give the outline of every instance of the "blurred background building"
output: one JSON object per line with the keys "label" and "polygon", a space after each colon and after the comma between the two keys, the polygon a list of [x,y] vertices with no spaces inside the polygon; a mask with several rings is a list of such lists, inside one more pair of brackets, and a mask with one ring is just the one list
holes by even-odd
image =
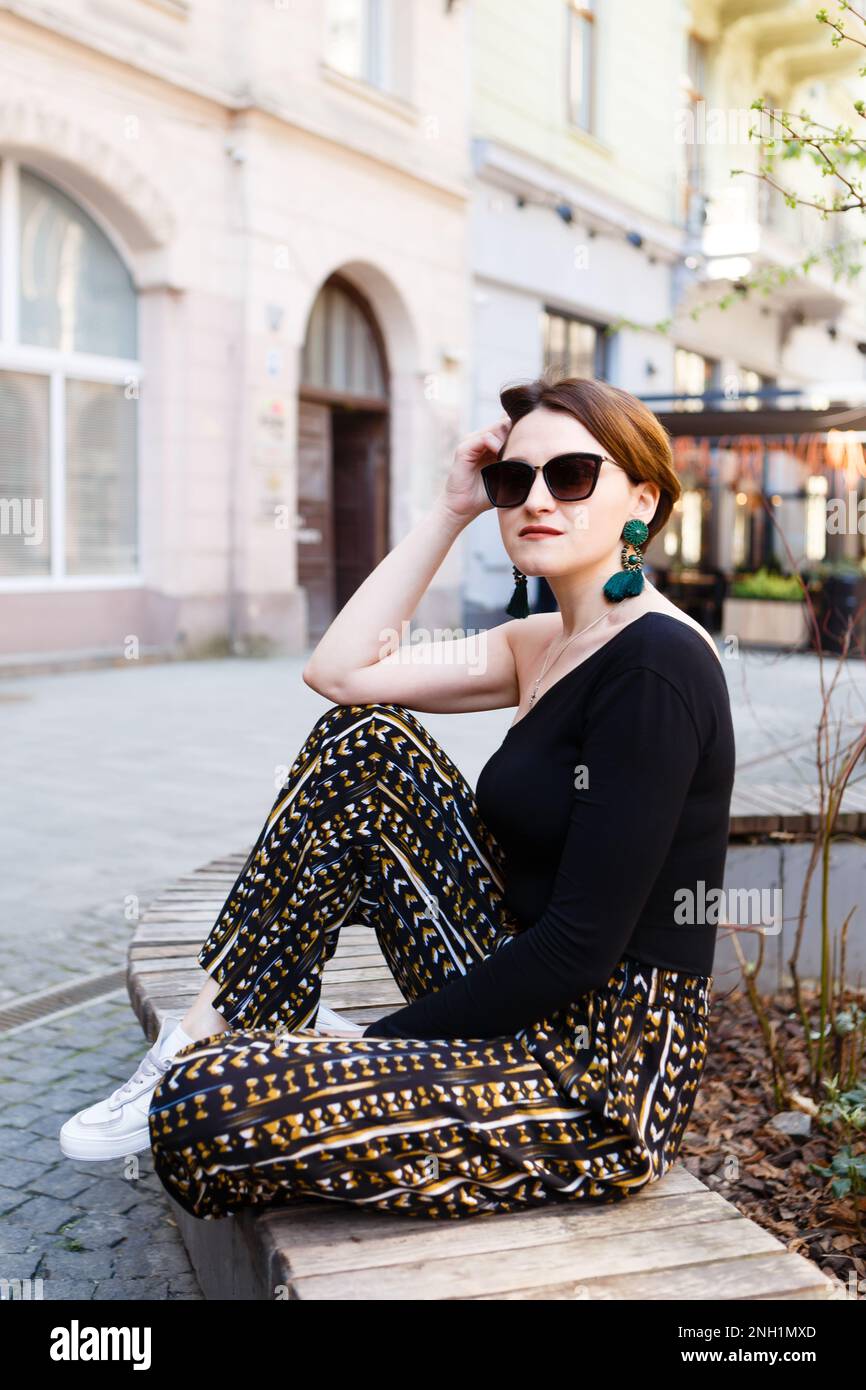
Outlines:
{"label": "blurred background building", "polygon": [[[745,133],[754,97],[833,121],[850,119],[858,50],[832,44],[801,0],[535,0],[82,0],[52,9],[23,1],[0,5],[0,649],[6,662],[121,655],[131,642],[142,652],[300,651],[316,640],[348,595],[429,504],[461,436],[499,417],[500,387],[550,366],[611,381],[647,399],[671,430],[686,492],[673,520],[647,553],[659,583],[712,627],[735,571],[788,562],[766,517],[766,499],[780,511],[794,550],[816,562],[860,560],[864,535],[826,536],[824,498],[863,484],[856,439],[840,445],[832,430],[856,431],[866,369],[866,295],[858,282],[835,282],[826,266],[692,317],[692,308],[727,295],[750,270],[794,266],[805,250],[851,237],[844,221],[789,208],[758,179],[729,171],[756,168],[757,149]],[[415,615],[419,626],[485,626],[502,620],[512,584],[494,513],[485,513],[455,546]]]}
{"label": "blurred background building", "polygon": [[[759,146],[747,133],[761,119],[750,103],[760,97],[773,109],[808,110],[829,125],[851,122],[859,50],[853,43],[833,48],[811,5],[789,0],[656,0],[642,5],[573,0],[558,5],[479,4],[474,28],[472,249],[474,406],[476,424],[496,414],[500,384],[552,364],[570,374],[598,376],[647,400],[673,435],[684,494],[669,524],[645,551],[657,584],[708,626],[718,630],[729,577],[737,570],[791,564],[761,497],[774,509],[797,557],[823,561],[829,551],[861,559],[864,535],[826,536],[823,498],[864,486],[850,449],[826,449],[829,428],[864,429],[843,407],[865,400],[866,286],[840,278],[823,262],[806,274],[794,272],[805,252],[858,240],[850,220],[787,204],[758,177]],[[468,533],[467,621],[483,626],[498,618],[511,591],[510,565],[501,547],[495,513],[485,513]],[[791,278],[769,293],[740,296],[725,310],[714,307],[744,276],[786,270]],[[813,167],[785,164],[784,186],[830,195]],[[841,397],[842,410],[822,410]]]}
{"label": "blurred background building", "polygon": [[[124,5],[73,0],[61,10],[34,4],[3,5],[0,17],[2,208],[2,335],[0,339],[0,495],[43,502],[43,534],[9,525],[0,539],[3,653],[119,652],[129,637],[146,650],[220,650],[223,644],[301,650],[422,507],[466,423],[468,112],[466,11],[443,3],[239,3],[235,0],[132,0]],[[457,554],[439,586],[453,608],[460,585]]]}

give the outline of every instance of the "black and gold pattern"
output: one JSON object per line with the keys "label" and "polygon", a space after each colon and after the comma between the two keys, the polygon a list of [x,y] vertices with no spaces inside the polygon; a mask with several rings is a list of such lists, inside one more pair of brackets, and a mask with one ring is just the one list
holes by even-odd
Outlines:
{"label": "black and gold pattern", "polygon": [[246,1205],[278,1205],[296,1197],[316,1197],[438,1219],[516,1211],[550,1202],[620,1200],[663,1174],[676,1158],[706,1060],[711,978],[648,967],[625,956],[605,986],[511,1036],[483,1039],[322,1038],[297,1032],[315,1023],[323,970],[345,921],[370,926],[407,1001],[427,993],[510,942],[520,927],[503,903],[502,856],[461,773],[415,715],[398,704],[332,705],[314,725],[198,958],[220,985],[214,1004],[233,1027],[180,1051],[154,1091],[149,1118],[155,1168],[166,1189],[190,1214],[212,1220]]}

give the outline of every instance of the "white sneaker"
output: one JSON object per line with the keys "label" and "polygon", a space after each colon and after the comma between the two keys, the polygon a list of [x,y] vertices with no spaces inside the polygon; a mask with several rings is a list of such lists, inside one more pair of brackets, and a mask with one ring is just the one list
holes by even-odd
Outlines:
{"label": "white sneaker", "polygon": [[169,1017],[164,1020],[157,1038],[129,1080],[116,1089],[105,1099],[80,1111],[64,1123],[58,1135],[61,1152],[68,1158],[81,1161],[101,1161],[125,1156],[150,1147],[148,1113],[154,1090],[176,1053],[193,1042],[175,1019]]}
{"label": "white sneaker", "polygon": [[320,1004],[316,1019],[316,1025],[322,1024],[327,1027],[332,1027],[361,1035],[364,1030],[364,1025],[359,1025],[326,1006]]}

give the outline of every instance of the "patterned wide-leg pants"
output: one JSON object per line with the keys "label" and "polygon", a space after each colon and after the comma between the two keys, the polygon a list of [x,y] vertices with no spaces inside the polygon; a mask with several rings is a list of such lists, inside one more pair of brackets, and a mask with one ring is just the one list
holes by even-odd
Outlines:
{"label": "patterned wide-leg pants", "polygon": [[333,705],[316,722],[298,753],[261,832],[197,959],[220,986],[213,1005],[232,1026],[180,1051],[156,1088],[148,1115],[155,1169],[164,1186],[188,1213],[211,1220],[248,1205],[267,1206],[312,1197],[437,1219],[492,1214],[578,1200],[617,1201],[660,1177],[675,1160],[706,1059],[711,976],[690,976],[622,959],[606,984],[511,1036],[483,1039],[338,1038],[299,1034],[317,1017],[322,976],[344,923],[361,923],[373,931],[405,1000],[426,994],[512,941],[519,925],[503,904],[502,853],[479,814],[473,792],[451,759],[413,713],[395,704]]}

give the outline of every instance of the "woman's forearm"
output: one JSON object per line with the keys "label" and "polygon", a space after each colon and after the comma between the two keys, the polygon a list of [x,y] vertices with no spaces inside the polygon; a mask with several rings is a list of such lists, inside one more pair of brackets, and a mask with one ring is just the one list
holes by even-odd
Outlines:
{"label": "woman's forearm", "polygon": [[384,557],[337,614],[313,651],[304,669],[303,676],[312,685],[332,683],[356,670],[369,666],[382,659],[390,648],[388,632],[401,633],[403,623],[410,620],[434,576],[470,518],[456,515],[439,498],[401,541]]}

